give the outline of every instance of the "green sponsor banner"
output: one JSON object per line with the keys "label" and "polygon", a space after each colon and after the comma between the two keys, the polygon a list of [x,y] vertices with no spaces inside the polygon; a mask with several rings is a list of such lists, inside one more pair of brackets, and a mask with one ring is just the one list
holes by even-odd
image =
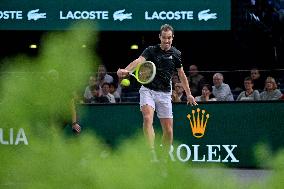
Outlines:
{"label": "green sponsor banner", "polygon": [[176,30],[184,31],[199,30],[229,30],[231,21],[231,1],[227,0],[196,0],[192,1],[182,0],[177,1],[173,0],[138,0],[134,1],[124,0],[110,0],[106,1],[88,0],[49,1],[39,0],[35,1],[31,0],[1,0],[0,5],[0,30],[64,30],[71,26],[75,21],[87,21],[91,23],[96,23],[97,30],[106,31],[147,31],[158,30],[161,24],[167,23],[173,25]]}
{"label": "green sponsor banner", "polygon": [[[264,145],[269,149],[266,153],[271,153],[266,155],[271,156],[275,155],[277,151],[284,147],[284,142],[283,138],[284,132],[283,126],[284,122],[284,116],[283,102],[245,102],[243,103],[219,103],[201,104],[197,107],[188,106],[185,104],[174,104],[173,108],[174,116],[174,148],[172,152],[172,158],[176,161],[199,164],[210,163],[224,164],[228,166],[252,168],[255,167],[264,167],[266,164],[259,164],[258,158],[263,158],[258,156],[255,150],[259,146]],[[142,117],[138,104],[117,104],[113,105],[83,105],[78,107],[80,120],[84,132],[90,132],[94,131],[99,136],[105,139],[108,144],[115,146],[123,140],[130,138],[138,132],[143,133],[142,126]],[[159,120],[155,116],[154,126],[156,131],[161,132]],[[157,137],[156,140],[158,146],[161,139]],[[196,110],[200,109],[199,116]],[[191,110],[195,111],[194,116]],[[70,128],[65,131],[70,132]]]}

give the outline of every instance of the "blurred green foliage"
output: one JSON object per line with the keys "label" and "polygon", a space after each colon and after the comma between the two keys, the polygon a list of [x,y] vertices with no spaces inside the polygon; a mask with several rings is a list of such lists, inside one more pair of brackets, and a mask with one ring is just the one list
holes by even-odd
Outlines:
{"label": "blurred green foliage", "polygon": [[[24,128],[29,145],[0,145],[0,188],[23,189],[67,188],[118,189],[134,188],[139,189],[152,188],[156,189],[175,188],[274,188],[283,188],[284,152],[280,153],[274,162],[272,159],[274,171],[269,181],[262,181],[256,180],[245,184],[234,174],[228,174],[225,168],[207,167],[206,169],[196,168],[188,163],[168,162],[151,163],[146,145],[143,137],[139,135],[135,138],[124,141],[116,150],[111,149],[96,137],[95,133],[83,133],[77,137],[64,136],[60,125],[60,120],[70,119],[70,100],[74,91],[85,85],[89,73],[96,68],[100,61],[90,48],[82,48],[82,43],[89,47],[96,43],[96,35],[93,31],[86,29],[79,29],[67,32],[47,34],[42,40],[42,50],[37,58],[30,58],[23,55],[7,60],[6,72],[17,73],[24,73],[23,76],[6,75],[2,77],[2,97],[0,107],[1,127],[4,132],[4,138],[9,138],[9,128],[14,128],[14,137],[17,133],[18,128]],[[267,158],[265,148],[260,146],[258,153],[262,158]]]}

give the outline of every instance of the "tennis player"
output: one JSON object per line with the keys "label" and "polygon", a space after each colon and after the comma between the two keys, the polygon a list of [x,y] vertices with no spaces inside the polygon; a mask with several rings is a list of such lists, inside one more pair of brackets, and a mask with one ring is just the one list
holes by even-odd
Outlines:
{"label": "tennis player", "polygon": [[145,61],[152,61],[156,66],[156,75],[153,81],[148,84],[142,85],[139,91],[140,95],[140,107],[143,117],[143,131],[153,155],[153,161],[158,161],[157,156],[156,158],[154,147],[155,133],[153,127],[153,121],[154,111],[156,111],[162,127],[163,134],[162,138],[163,148],[167,152],[169,151],[173,141],[173,117],[171,97],[172,90],[171,80],[173,73],[177,70],[182,85],[185,90],[187,98],[187,103],[193,105],[197,105],[194,98],[191,94],[187,78],[182,67],[181,56],[181,52],[171,45],[174,37],[174,31],[172,26],[166,24],[161,26],[159,36],[160,44],[146,48],[140,56],[132,62],[124,69],[118,69],[117,74],[120,78],[127,76],[131,70],[134,70],[137,65]]}

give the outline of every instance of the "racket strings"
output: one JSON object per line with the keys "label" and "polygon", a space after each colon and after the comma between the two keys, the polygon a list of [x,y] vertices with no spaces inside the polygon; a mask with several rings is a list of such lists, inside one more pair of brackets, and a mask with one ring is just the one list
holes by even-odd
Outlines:
{"label": "racket strings", "polygon": [[151,78],[153,74],[153,69],[154,69],[152,64],[148,63],[144,63],[146,64],[141,65],[138,72],[138,79],[143,82],[147,82],[150,78],[151,80]]}

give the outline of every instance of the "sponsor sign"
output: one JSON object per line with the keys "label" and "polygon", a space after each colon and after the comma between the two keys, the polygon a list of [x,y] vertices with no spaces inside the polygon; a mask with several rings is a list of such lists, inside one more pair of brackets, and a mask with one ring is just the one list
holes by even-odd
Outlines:
{"label": "sponsor sign", "polygon": [[12,1],[4,0],[0,2],[0,16],[1,30],[64,30],[71,26],[74,21],[89,21],[92,23],[96,23],[99,30],[126,31],[146,30],[147,31],[158,30],[161,24],[167,23],[173,25],[176,30],[188,31],[193,30],[230,30],[231,8],[230,1],[226,0],[210,0],[212,1],[202,0],[189,1],[183,0],[178,1],[160,0],[138,2],[134,1],[122,0],[110,0],[106,3],[102,1],[94,0],[86,0],[78,1],[72,0],[60,2],[53,2],[41,0],[16,0]]}
{"label": "sponsor sign", "polygon": [[0,128],[0,145],[19,145],[21,144],[28,145],[28,140],[26,136],[25,132],[23,128],[18,129],[8,128]]}
{"label": "sponsor sign", "polygon": [[[198,144],[181,144],[177,146],[177,148],[172,147],[169,153],[169,155],[172,161],[176,161],[177,160],[183,162],[191,161],[194,162],[211,162],[234,163],[239,163],[239,159],[235,153],[237,151],[238,145],[236,144],[210,144],[200,145],[198,140],[205,137],[206,127],[209,123],[210,114],[204,109],[197,108],[196,110],[192,110],[191,114],[187,114],[186,118],[187,117],[190,123],[190,127],[192,132],[192,136],[196,140],[192,140]],[[215,125],[210,125],[213,126]]]}

